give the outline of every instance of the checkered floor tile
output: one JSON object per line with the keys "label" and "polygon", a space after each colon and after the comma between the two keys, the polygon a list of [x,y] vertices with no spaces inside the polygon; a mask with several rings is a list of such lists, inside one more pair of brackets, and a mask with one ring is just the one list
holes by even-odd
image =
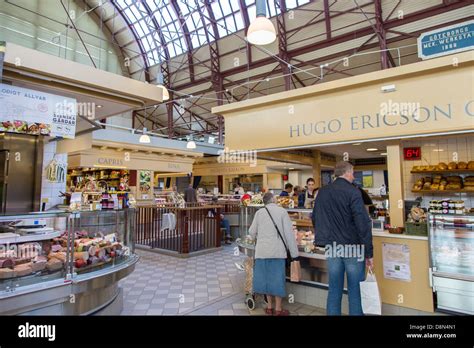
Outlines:
{"label": "checkered floor tile", "polygon": [[[184,259],[163,255],[153,252],[141,250],[135,250],[140,257],[134,272],[126,278],[119,282],[124,291],[124,308],[121,315],[264,315],[264,303],[257,303],[256,310],[250,311],[245,304],[245,296],[243,288],[245,277],[245,273],[237,269],[235,263],[242,263],[246,256],[240,255],[234,245],[229,245],[216,252]],[[292,315],[320,315],[324,314],[323,310],[308,306],[294,303],[285,305],[290,311]]]}

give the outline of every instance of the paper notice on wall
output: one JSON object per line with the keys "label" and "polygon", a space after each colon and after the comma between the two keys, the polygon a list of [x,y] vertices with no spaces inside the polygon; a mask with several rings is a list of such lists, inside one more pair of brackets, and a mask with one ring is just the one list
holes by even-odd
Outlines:
{"label": "paper notice on wall", "polygon": [[383,260],[383,265],[384,277],[387,279],[391,279],[404,281],[411,282],[410,257],[410,251],[408,245],[401,244],[397,244],[383,243],[383,248],[382,252]]}

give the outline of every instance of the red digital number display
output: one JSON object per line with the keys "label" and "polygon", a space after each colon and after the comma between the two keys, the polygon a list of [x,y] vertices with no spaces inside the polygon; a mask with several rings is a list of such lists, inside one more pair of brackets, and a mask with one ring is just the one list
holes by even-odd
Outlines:
{"label": "red digital number display", "polygon": [[404,159],[407,160],[420,160],[421,158],[421,148],[419,147],[411,147],[407,148],[404,148]]}

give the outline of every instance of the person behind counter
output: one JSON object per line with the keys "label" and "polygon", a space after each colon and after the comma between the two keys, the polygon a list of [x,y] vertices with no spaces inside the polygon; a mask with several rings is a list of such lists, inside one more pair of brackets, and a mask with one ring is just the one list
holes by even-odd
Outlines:
{"label": "person behind counter", "polygon": [[[295,237],[293,232],[292,223],[286,210],[280,207],[275,204],[276,200],[272,193],[267,192],[263,197],[264,208],[260,209],[256,212],[252,223],[249,230],[249,235],[251,239],[256,240],[255,253],[255,261],[253,277],[253,292],[261,294],[265,294],[268,300],[266,311],[266,315],[285,316],[289,315],[288,311],[282,309],[282,298],[286,296],[286,270],[285,263],[287,256],[286,250],[284,244],[279,235],[277,228],[284,239],[293,259],[298,257],[298,250]],[[272,308],[273,297],[275,300],[275,312]]]}
{"label": "person behind counter", "polygon": [[233,187],[234,194],[238,195],[242,195],[245,194],[245,191],[243,187],[242,187],[240,182],[239,182],[235,185],[234,183],[234,189]]}
{"label": "person behind counter", "polygon": [[197,195],[196,191],[193,187],[192,184],[189,184],[188,188],[185,189],[184,194],[184,198],[187,204],[188,203],[195,203],[199,200],[197,200]]}
{"label": "person behind counter", "polygon": [[287,183],[285,186],[284,192],[283,190],[280,194],[280,196],[288,196],[288,198],[291,194],[293,190],[293,185],[291,183]]}
{"label": "person behind counter", "polygon": [[301,208],[311,209],[319,188],[315,188],[315,180],[312,178],[308,178],[306,182],[307,186],[306,190],[299,194],[298,199],[298,207]]}
{"label": "person behind counter", "polygon": [[[337,178],[334,182],[321,188],[318,192],[314,206],[312,219],[315,230],[315,245],[325,247],[328,267],[329,287],[327,302],[327,315],[341,315],[341,303],[343,292],[345,273],[347,276],[347,283],[349,302],[349,315],[363,315],[361,301],[360,287],[359,283],[365,279],[365,266],[373,268],[373,251],[371,221],[365,208],[361,193],[352,183],[354,179],[354,173],[353,166],[348,162],[337,162],[335,169],[335,174]],[[342,257],[339,250],[343,250]]]}

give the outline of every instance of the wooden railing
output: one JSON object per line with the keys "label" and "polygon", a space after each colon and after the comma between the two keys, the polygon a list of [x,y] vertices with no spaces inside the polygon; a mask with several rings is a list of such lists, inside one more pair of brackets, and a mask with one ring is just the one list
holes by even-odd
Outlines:
{"label": "wooden railing", "polygon": [[[189,205],[185,208],[180,208],[173,205],[163,205],[159,207],[153,205],[137,207],[137,226],[135,236],[135,243],[138,245],[143,245],[155,248],[173,251],[184,254],[201,250],[220,247],[222,238],[220,224],[221,220],[220,216],[222,212],[223,207],[219,205],[208,206],[203,206],[198,203]],[[176,221],[175,227],[169,228],[169,223],[165,221],[167,217],[163,214],[174,214]]]}

